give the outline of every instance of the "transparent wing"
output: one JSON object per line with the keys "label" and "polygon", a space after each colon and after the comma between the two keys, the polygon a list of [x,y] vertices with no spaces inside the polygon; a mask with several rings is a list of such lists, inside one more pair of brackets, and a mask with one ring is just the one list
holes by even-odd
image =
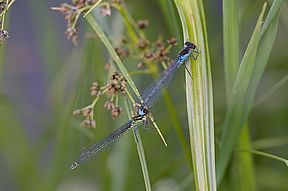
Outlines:
{"label": "transparent wing", "polygon": [[149,109],[159,100],[162,95],[164,91],[170,84],[173,78],[175,73],[179,67],[178,63],[178,59],[172,63],[161,75],[158,79],[157,79],[145,89],[139,98],[139,103],[143,106],[147,107],[147,109]]}
{"label": "transparent wing", "polygon": [[98,152],[105,148],[107,146],[112,142],[120,137],[124,133],[133,125],[133,121],[131,119],[124,124],[118,128],[113,131],[109,136],[94,144],[84,149],[80,156],[78,160],[77,160],[72,164],[70,168],[73,169],[77,168],[79,166],[83,163],[89,160],[94,155]]}

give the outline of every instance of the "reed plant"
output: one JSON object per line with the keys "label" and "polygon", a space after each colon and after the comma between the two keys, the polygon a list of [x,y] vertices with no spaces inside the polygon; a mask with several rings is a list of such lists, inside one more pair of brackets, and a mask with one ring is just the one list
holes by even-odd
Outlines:
{"label": "reed plant", "polygon": [[[220,2],[211,2],[199,0],[120,1],[116,0],[78,0],[52,7],[48,13],[44,11],[49,8],[45,3],[31,0],[29,5],[35,18],[36,38],[45,62],[43,73],[47,81],[44,101],[48,111],[42,113],[35,107],[26,106],[20,93],[21,104],[15,102],[6,90],[10,82],[5,81],[5,68],[9,68],[6,55],[11,55],[4,50],[10,39],[4,38],[4,29],[9,31],[9,13],[17,2],[3,0],[0,5],[6,5],[1,13],[0,50],[0,73],[2,86],[0,90],[0,138],[1,164],[0,183],[4,190],[118,190],[213,190],[265,190],[265,184],[267,188],[280,189],[288,188],[287,182],[277,183],[277,180],[287,177],[276,170],[267,167],[268,161],[274,161],[273,165],[281,166],[281,162],[288,164],[285,153],[263,149],[278,148],[288,143],[286,137],[270,138],[257,141],[261,121],[255,119],[258,107],[283,89],[288,81],[286,65],[281,68],[286,71],[274,84],[265,86],[265,91],[260,96],[256,94],[265,75],[264,71],[269,69],[269,64],[274,62],[270,55],[274,58],[281,54],[283,63],[288,60],[284,51],[275,55],[275,47],[280,46],[283,35],[279,34],[278,27],[287,26],[287,1],[277,0],[266,2],[259,0],[249,8],[246,3],[234,0],[224,0]],[[151,111],[150,124],[133,129],[105,151],[100,153],[86,164],[74,170],[69,169],[70,164],[76,159],[82,147],[101,139],[134,115],[135,105],[142,91],[166,69],[187,40],[194,42],[200,53],[196,60],[190,59],[177,73],[171,85],[160,100]],[[66,22],[66,37],[71,41],[69,53],[64,55],[63,46],[58,43],[61,39],[53,29],[53,21],[50,15],[57,15],[56,10],[64,15]],[[27,123],[40,126],[36,140],[30,140],[23,118],[30,114],[33,121]],[[283,116],[277,126],[285,126],[287,121],[285,114],[286,110],[279,107]],[[45,27],[40,14],[47,16]],[[25,105],[26,116],[18,108]],[[272,172],[271,183],[263,180],[269,179]],[[275,122],[271,116],[269,125]],[[288,47],[281,45],[286,52]],[[285,128],[278,128],[286,133]],[[264,131],[272,132],[272,128]],[[216,17],[217,9],[220,14]],[[217,20],[217,24],[210,21]]]}

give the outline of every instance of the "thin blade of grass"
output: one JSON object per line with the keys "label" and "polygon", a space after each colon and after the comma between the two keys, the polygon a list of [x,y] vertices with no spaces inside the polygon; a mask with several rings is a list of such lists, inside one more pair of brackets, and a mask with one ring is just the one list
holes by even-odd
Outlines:
{"label": "thin blade of grass", "polygon": [[[145,156],[144,148],[142,142],[142,141],[139,130],[135,129],[138,127],[133,127],[132,129],[134,133],[133,134],[137,148],[137,150],[139,158],[141,165],[143,175],[146,191],[152,191],[151,186],[148,169]],[[132,109],[127,102],[125,102],[125,106],[126,112],[127,113],[129,118],[133,117],[132,116],[132,113],[129,112],[133,111]]]}
{"label": "thin blade of grass", "polygon": [[243,126],[244,122],[242,118],[243,112],[244,97],[248,90],[248,86],[252,76],[254,64],[256,57],[257,49],[260,38],[262,22],[267,4],[265,3],[263,7],[248,45],[242,60],[238,71],[235,80],[232,90],[231,95],[231,99],[228,104],[227,112],[224,124],[222,139],[220,145],[220,149],[218,162],[217,169],[217,181],[219,182],[222,178],[231,154],[234,147],[242,126]]}
{"label": "thin blade of grass", "polygon": [[[234,100],[233,102],[232,100],[228,109],[224,125],[224,131],[220,145],[221,149],[219,155],[217,167],[217,183],[219,184],[222,179],[236,141],[241,129],[247,118],[252,105],[257,86],[265,68],[275,39],[278,23],[278,17],[280,8],[283,1],[282,0],[274,1],[263,26],[260,34],[261,38],[261,41],[257,50],[254,67],[251,75],[251,68],[247,66],[248,73],[244,71],[240,72],[241,66],[240,66],[238,74],[239,78],[237,81],[237,77],[233,86]],[[246,50],[247,54],[255,54],[255,50],[252,49],[250,53]],[[247,78],[250,76],[248,87],[247,86]],[[256,35],[259,36],[259,30]],[[248,60],[252,61],[251,58]],[[242,64],[244,57],[241,63]]]}
{"label": "thin blade of grass", "polygon": [[280,137],[270,138],[258,140],[252,142],[252,147],[255,149],[264,149],[286,145],[288,144],[288,136],[283,136],[285,137]]}
{"label": "thin blade of grass", "polygon": [[85,17],[90,13],[91,13],[92,10],[103,1],[101,0],[97,1],[84,15],[82,16]]}
{"label": "thin blade of grass", "polygon": [[287,75],[279,81],[265,92],[263,93],[259,99],[257,99],[254,105],[254,107],[257,106],[263,102],[270,97],[282,87],[288,82],[288,75]]}
{"label": "thin blade of grass", "polygon": [[[240,189],[242,191],[247,191],[247,190],[251,191],[255,191],[256,189],[256,185],[254,169],[253,160],[253,155],[250,153],[241,154],[243,153],[237,153],[237,161],[240,168],[239,169],[239,180],[238,178]],[[251,149],[250,135],[249,128],[248,124],[245,124],[239,138],[239,143],[238,148],[241,149],[239,148]]]}
{"label": "thin blade of grass", "polygon": [[226,89],[228,101],[230,96],[234,80],[236,76],[239,65],[240,59],[239,60],[240,55],[238,54],[240,53],[239,46],[240,48],[239,41],[239,24],[237,2],[236,0],[223,0],[223,33],[224,61],[224,67],[225,75]]}
{"label": "thin blade of grass", "polygon": [[192,67],[192,72],[193,80],[186,71],[186,86],[187,110],[190,136],[191,152],[192,156],[196,190],[216,190],[215,162],[214,149],[214,130],[213,107],[212,82],[209,53],[204,10],[202,1],[190,0],[174,0],[181,20],[184,38],[194,42],[202,49],[203,48],[196,63],[188,66],[190,71]]}
{"label": "thin blade of grass", "polygon": [[287,165],[285,166],[288,166],[288,160],[282,157],[281,157],[267,153],[255,150],[249,149],[242,149],[238,151],[246,152],[250,152],[254,154],[262,156],[273,159],[278,161],[283,162]]}
{"label": "thin blade of grass", "polygon": [[180,21],[174,6],[173,1],[161,0],[159,0],[160,7],[164,15],[165,22],[168,27],[170,32],[174,35],[176,34],[177,40],[178,38],[180,42],[184,40],[181,34],[182,34],[181,25]]}
{"label": "thin blade of grass", "polygon": [[169,94],[168,93],[164,93],[163,98],[166,105],[166,107],[170,115],[171,120],[176,132],[182,148],[182,151],[188,164],[187,164],[191,171],[191,172],[193,171],[191,154],[189,146],[186,140],[184,132],[176,110],[175,111],[175,106],[174,106],[171,98]]}
{"label": "thin blade of grass", "polygon": [[123,19],[129,35],[127,35],[128,37],[132,39],[133,43],[137,44],[137,43],[141,36],[142,39],[144,36],[143,32],[140,30],[138,30],[134,27],[136,27],[136,23],[133,19],[124,8],[120,5],[114,5],[118,10],[120,14],[121,14]]}
{"label": "thin blade of grass", "polygon": [[[185,137],[184,131],[180,122],[179,116],[175,109],[176,109],[168,92],[163,93],[163,99],[170,117],[173,126],[176,132],[182,148],[183,153],[187,162],[187,164],[191,171],[191,173],[193,169],[192,166],[192,161],[190,149]],[[177,10],[173,1],[160,0],[159,2],[162,13],[163,11],[165,21],[169,29],[170,33],[174,35],[176,34],[177,38],[181,42],[184,40],[182,34],[181,22],[180,21]]]}

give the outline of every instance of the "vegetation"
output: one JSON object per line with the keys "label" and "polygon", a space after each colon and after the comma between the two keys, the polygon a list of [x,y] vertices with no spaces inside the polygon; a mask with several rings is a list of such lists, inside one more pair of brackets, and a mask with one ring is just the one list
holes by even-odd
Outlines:
{"label": "vegetation", "polygon": [[[0,34],[0,76],[0,155],[1,161],[0,190],[176,190],[287,190],[287,143],[287,96],[288,67],[284,64],[288,61],[286,37],[288,26],[288,1],[281,0],[267,1],[241,1],[229,0],[217,1],[183,0],[134,1],[130,0],[76,0],[58,5],[49,5],[45,2],[31,0],[25,6],[25,11],[30,10],[30,16],[19,11],[23,2],[11,0],[0,0],[1,27]],[[118,141],[99,153],[90,161],[71,171],[69,167],[79,155],[81,148],[101,139],[135,115],[136,103],[142,91],[170,65],[186,40],[194,42],[200,51],[197,61],[192,59],[176,73],[171,85],[151,111],[147,125],[135,128],[124,135]],[[67,39],[63,38],[64,25]],[[24,21],[30,24],[23,28]],[[21,45],[20,37],[24,40]]]}

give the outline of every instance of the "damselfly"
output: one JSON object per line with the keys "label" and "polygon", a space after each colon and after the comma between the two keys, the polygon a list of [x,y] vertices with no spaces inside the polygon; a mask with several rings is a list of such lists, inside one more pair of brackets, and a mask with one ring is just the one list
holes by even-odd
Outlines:
{"label": "damselfly", "polygon": [[[195,44],[188,41],[184,43],[184,48],[179,52],[176,60],[162,73],[160,77],[156,80],[147,88],[143,92],[139,98],[138,104],[139,106],[138,112],[137,110],[138,115],[133,117],[121,126],[115,130],[107,137],[83,150],[78,160],[73,163],[70,168],[75,169],[83,163],[89,160],[95,154],[100,151],[112,142],[117,139],[125,133],[129,129],[134,125],[137,125],[139,122],[144,121],[149,113],[149,109],[157,102],[163,93],[164,90],[168,87],[171,82],[176,70],[183,64],[187,61],[191,54],[194,60],[196,60],[199,54],[199,52]],[[196,56],[192,54],[195,52]]]}

